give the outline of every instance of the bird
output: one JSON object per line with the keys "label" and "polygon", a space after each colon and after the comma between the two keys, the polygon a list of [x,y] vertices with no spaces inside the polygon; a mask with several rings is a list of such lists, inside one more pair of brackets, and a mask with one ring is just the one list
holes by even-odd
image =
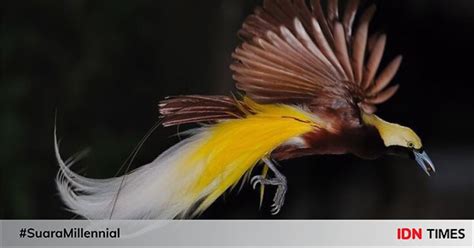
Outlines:
{"label": "bird", "polygon": [[[431,176],[435,171],[434,165],[424,149],[421,139],[411,128],[386,121],[375,114],[378,105],[385,102],[397,92],[399,85],[390,85],[401,64],[402,56],[397,56],[384,67],[380,67],[387,39],[386,34],[368,31],[376,9],[374,4],[362,9],[359,0],[349,0],[342,9],[338,0],[328,0],[324,5],[318,0],[264,0],[244,21],[238,33],[241,41],[232,54],[231,70],[236,89],[235,95],[179,95],[167,97],[159,102],[160,124],[165,127],[193,124],[198,126],[182,133],[187,136],[150,162],[122,175],[106,179],[88,178],[74,171],[71,167],[81,156],[73,157],[65,161],[61,157],[55,128],[55,154],[60,168],[56,180],[59,195],[68,210],[86,219],[173,219],[198,217],[222,195],[233,188],[240,182],[249,182],[255,190],[259,185],[260,203],[266,188],[275,187],[271,211],[276,216],[282,209],[288,187],[287,179],[278,169],[282,161],[304,156],[352,154],[362,159],[376,159],[382,156],[398,156],[416,161],[425,173]],[[261,168],[261,172],[251,177],[255,167]]]}

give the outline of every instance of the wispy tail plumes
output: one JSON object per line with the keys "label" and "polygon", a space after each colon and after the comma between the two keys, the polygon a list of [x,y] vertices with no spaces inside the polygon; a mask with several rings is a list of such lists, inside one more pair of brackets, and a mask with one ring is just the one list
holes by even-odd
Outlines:
{"label": "wispy tail plumes", "polygon": [[[74,172],[70,168],[79,158],[74,159],[64,162],[60,155],[57,141],[55,136],[55,152],[60,168],[56,182],[62,199],[70,211],[88,219],[106,219],[110,217],[114,219],[170,219],[186,213],[196,200],[185,196],[185,192],[190,188],[195,181],[194,173],[198,173],[199,165],[196,165],[194,172],[185,176],[179,175],[179,165],[184,163],[183,158],[190,154],[200,142],[205,133],[200,133],[184,140],[169,149],[152,162],[141,167],[127,174],[125,180],[123,176],[107,179],[94,179],[84,177]],[[116,194],[120,188],[120,194]]]}

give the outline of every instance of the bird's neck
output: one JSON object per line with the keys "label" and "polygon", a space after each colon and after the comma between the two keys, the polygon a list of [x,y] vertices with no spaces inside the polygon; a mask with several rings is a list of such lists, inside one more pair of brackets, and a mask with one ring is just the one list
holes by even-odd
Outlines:
{"label": "bird's neck", "polygon": [[362,120],[366,125],[375,127],[377,130],[386,147],[393,145],[397,145],[401,143],[398,133],[407,128],[397,124],[388,122],[382,119],[374,114],[369,114],[362,112]]}

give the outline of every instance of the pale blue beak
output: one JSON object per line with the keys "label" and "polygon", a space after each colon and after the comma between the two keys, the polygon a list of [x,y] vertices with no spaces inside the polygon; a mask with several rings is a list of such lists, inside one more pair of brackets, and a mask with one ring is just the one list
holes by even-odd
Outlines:
{"label": "pale blue beak", "polygon": [[430,176],[436,172],[436,170],[433,163],[425,151],[415,150],[413,150],[413,151],[415,158],[416,161],[419,165],[425,172],[428,176]]}

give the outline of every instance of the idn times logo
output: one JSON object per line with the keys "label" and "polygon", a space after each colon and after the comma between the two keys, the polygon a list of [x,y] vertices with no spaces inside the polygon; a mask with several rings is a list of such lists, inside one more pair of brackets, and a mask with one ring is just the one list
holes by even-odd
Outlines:
{"label": "idn times logo", "polygon": [[397,232],[396,236],[397,240],[421,240],[425,239],[438,240],[460,239],[464,239],[466,237],[464,228],[444,228],[446,229],[438,228],[425,228],[427,229],[419,228],[410,228],[404,227],[402,228],[397,228]]}

